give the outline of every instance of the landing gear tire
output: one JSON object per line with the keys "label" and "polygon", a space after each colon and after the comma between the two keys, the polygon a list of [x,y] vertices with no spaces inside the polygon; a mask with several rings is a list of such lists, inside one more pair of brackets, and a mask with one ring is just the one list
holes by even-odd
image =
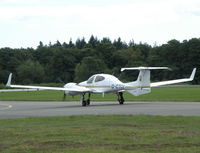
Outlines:
{"label": "landing gear tire", "polygon": [[121,105],[125,103],[124,102],[123,100],[119,100],[119,104]]}
{"label": "landing gear tire", "polygon": [[82,106],[89,106],[90,104],[90,96],[91,94],[89,92],[88,98],[89,99],[85,100],[85,93],[83,93],[82,98]]}
{"label": "landing gear tire", "polygon": [[90,105],[90,101],[89,98],[86,102],[87,105]]}
{"label": "landing gear tire", "polygon": [[82,106],[87,106],[87,103],[84,99],[82,102]]}
{"label": "landing gear tire", "polygon": [[124,104],[124,100],[125,101],[123,97],[123,93],[121,92],[120,91],[117,95],[118,97],[118,101],[120,105]]}
{"label": "landing gear tire", "polygon": [[90,100],[83,100],[82,102],[82,106],[89,106],[90,104]]}

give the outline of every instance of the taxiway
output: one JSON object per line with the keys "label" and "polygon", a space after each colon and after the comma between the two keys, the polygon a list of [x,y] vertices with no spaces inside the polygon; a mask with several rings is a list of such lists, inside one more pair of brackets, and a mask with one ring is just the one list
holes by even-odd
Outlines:
{"label": "taxiway", "polygon": [[164,115],[162,116],[171,115],[195,116],[200,116],[200,103],[196,102],[127,102],[123,105],[120,105],[116,102],[92,102],[90,106],[86,107],[82,107],[80,102],[34,102],[12,101],[0,101],[0,118],[14,118],[33,117],[37,117],[60,116],[82,115],[91,114],[95,115],[114,114],[131,114],[135,115],[137,114],[160,115]]}

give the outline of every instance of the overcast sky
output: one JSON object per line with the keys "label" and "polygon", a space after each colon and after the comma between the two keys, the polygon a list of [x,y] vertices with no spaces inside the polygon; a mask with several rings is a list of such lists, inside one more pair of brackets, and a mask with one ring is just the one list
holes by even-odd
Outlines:
{"label": "overcast sky", "polygon": [[18,48],[25,47],[37,47],[41,40],[44,44],[55,43],[58,39],[61,43],[65,42],[69,42],[70,38],[74,41],[78,38],[84,37],[87,41],[92,34],[100,39],[104,37],[108,37],[112,40],[116,39],[119,37],[128,43],[130,40],[134,40],[136,43],[141,42],[153,45],[155,42],[160,45],[172,39],[182,40],[194,38],[200,38],[200,0],[0,0],[0,48],[5,47]]}

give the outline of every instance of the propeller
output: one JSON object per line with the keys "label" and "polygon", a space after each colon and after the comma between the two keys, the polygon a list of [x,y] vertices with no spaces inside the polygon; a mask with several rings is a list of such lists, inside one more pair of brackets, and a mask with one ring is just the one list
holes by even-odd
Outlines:
{"label": "propeller", "polygon": [[[65,84],[63,80],[59,77],[58,76],[57,81],[58,81],[63,84]],[[66,95],[64,90],[63,99],[61,100],[65,101],[66,99]]]}

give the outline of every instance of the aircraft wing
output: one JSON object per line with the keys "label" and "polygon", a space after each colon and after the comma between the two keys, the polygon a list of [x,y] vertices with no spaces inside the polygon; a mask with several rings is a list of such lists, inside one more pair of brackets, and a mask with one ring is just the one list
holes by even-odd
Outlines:
{"label": "aircraft wing", "polygon": [[7,84],[6,85],[6,86],[14,88],[30,89],[45,90],[52,90],[65,91],[80,92],[80,93],[83,92],[90,92],[91,90],[89,88],[77,86],[77,88],[75,87],[70,88],[58,87],[49,87],[39,86],[35,86],[19,85],[12,85],[11,82],[12,77],[12,73],[10,73]]}
{"label": "aircraft wing", "polygon": [[179,79],[175,80],[164,81],[152,83],[151,82],[150,87],[156,87],[166,85],[172,84],[185,82],[192,81],[194,78],[196,72],[196,68],[194,68],[190,77],[190,78]]}

